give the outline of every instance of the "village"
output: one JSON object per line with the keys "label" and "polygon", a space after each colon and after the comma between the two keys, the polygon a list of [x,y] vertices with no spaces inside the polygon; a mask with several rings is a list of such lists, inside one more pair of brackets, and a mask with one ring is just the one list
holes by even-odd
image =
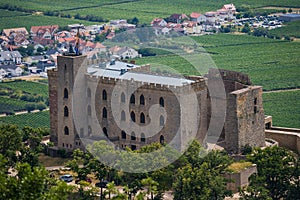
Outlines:
{"label": "village", "polygon": [[[143,56],[138,50],[130,47],[121,47],[117,46],[111,47],[107,47],[101,43],[105,40],[109,40],[115,37],[115,35],[123,31],[135,29],[139,27],[137,18],[133,18],[130,25],[125,19],[110,20],[108,24],[85,26],[82,24],[73,24],[66,27],[60,27],[57,25],[33,26],[28,30],[24,27],[7,29],[3,29],[0,38],[0,79],[33,74],[38,74],[43,77],[47,77],[47,70],[57,67],[57,55],[61,55],[69,50],[70,45],[74,46],[76,42],[76,37],[78,30],[80,36],[79,43],[80,45],[79,50],[90,59],[98,59],[103,54],[110,54],[116,59],[131,59]],[[204,13],[204,14],[193,12],[188,15],[184,14],[173,14],[167,18],[155,18],[150,23],[154,30],[155,34],[167,35],[173,32],[178,32],[185,35],[203,35],[221,32],[227,33],[233,28],[245,33],[250,32],[250,27],[254,29],[260,27],[267,29],[274,29],[282,26],[282,22],[298,20],[300,19],[299,15],[295,14],[286,14],[265,16],[241,17],[241,14],[237,12],[234,4],[225,4],[221,9]]]}

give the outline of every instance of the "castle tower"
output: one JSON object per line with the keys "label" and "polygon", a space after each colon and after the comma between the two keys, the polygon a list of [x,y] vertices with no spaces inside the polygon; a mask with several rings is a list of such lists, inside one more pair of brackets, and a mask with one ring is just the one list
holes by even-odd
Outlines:
{"label": "castle tower", "polygon": [[66,151],[71,151],[79,146],[80,146],[80,142],[76,140],[77,136],[77,132],[74,125],[72,109],[73,97],[73,89],[76,76],[80,67],[85,65],[86,56],[73,53],[68,53],[62,56],[58,56],[57,65],[57,69],[52,70],[48,71],[49,83],[49,92],[50,96],[49,100],[50,108],[50,136],[51,134],[50,140],[58,149],[62,148],[68,150]]}

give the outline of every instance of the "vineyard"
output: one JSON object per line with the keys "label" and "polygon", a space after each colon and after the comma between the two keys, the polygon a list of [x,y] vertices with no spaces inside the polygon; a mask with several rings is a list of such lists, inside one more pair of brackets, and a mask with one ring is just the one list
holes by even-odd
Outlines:
{"label": "vineyard", "polygon": [[[300,7],[300,4],[298,0],[275,1],[271,0],[262,1],[256,0],[249,2],[242,0],[234,0],[230,2],[225,2],[222,0],[209,1],[203,0],[192,0],[188,1],[176,0],[114,0],[105,0],[101,1],[95,0],[88,0],[79,1],[71,0],[67,1],[51,0],[28,0],[25,2],[21,0],[1,0],[0,6],[8,5],[12,8],[18,8],[27,12],[27,13],[42,12],[57,12],[61,15],[66,15],[70,14],[73,17],[78,14],[82,16],[92,15],[98,17],[109,20],[112,19],[119,19],[121,18],[130,19],[137,16],[141,24],[144,23],[149,24],[153,18],[160,17],[166,17],[175,13],[184,13],[188,15],[192,12],[197,12],[202,13],[219,9],[226,3],[233,3],[238,7],[244,6],[251,8],[258,8],[266,6],[271,6]],[[0,17],[0,28],[7,28],[24,26],[28,28],[33,25],[45,25],[56,24],[63,26],[68,24],[79,23],[90,24],[90,22],[64,18],[30,15],[20,19],[12,20],[8,17]],[[6,16],[4,13],[0,15]]]}
{"label": "vineyard", "polygon": [[300,38],[300,21],[293,21],[295,22],[290,22],[284,25],[287,25],[285,26],[271,30],[270,33],[273,35],[280,37],[284,37],[286,36],[291,37],[295,37]]}
{"label": "vineyard", "polygon": [[0,88],[4,88],[9,89],[16,91],[18,90],[22,91],[26,93],[33,94],[40,94],[45,97],[48,97],[48,85],[39,83],[38,82],[24,81],[13,81],[9,82],[4,82],[0,83]]}
{"label": "vineyard", "polygon": [[26,109],[26,104],[27,102],[19,100],[13,99],[6,97],[1,97],[0,95],[0,113],[4,113],[8,112],[9,113],[11,112],[22,111]]}
{"label": "vineyard", "polygon": [[41,111],[43,112],[33,113],[28,113],[20,115],[14,115],[0,118],[0,124],[14,124],[21,128],[25,126],[30,126],[34,128],[41,127],[45,127],[49,128],[50,126],[49,111]]}
{"label": "vineyard", "polygon": [[289,127],[300,128],[300,91],[298,90],[296,91],[291,91],[267,93],[263,94],[263,101],[265,113],[267,115],[272,115],[273,119],[273,125],[278,126]]}
{"label": "vineyard", "polygon": [[[300,81],[299,77],[300,71],[299,65],[300,61],[299,53],[300,49],[300,42],[287,42],[285,41],[245,35],[215,34],[194,38],[200,45],[204,46],[206,51],[208,52],[218,68],[239,71],[249,74],[254,84],[261,85],[263,86],[264,90],[272,90],[290,88],[300,88]],[[195,74],[197,73],[194,67],[189,62],[184,61],[182,57],[175,55],[168,56],[164,55],[156,57],[144,57],[136,61],[140,64],[150,63],[155,65],[160,64],[172,67],[182,74]],[[204,59],[202,64],[207,62]],[[207,56],[203,58],[207,59]]]}
{"label": "vineyard", "polygon": [[4,82],[0,83],[0,113],[13,113],[18,111],[22,111],[30,109],[33,110],[39,107],[38,106],[46,107],[45,103],[47,103],[48,95],[48,87],[46,84],[42,83],[26,81],[11,81],[9,82]]}
{"label": "vineyard", "polygon": [[[14,16],[12,15],[16,12],[12,11],[7,11],[10,12],[12,16],[1,17],[0,15],[0,29],[11,28],[24,27],[28,30],[30,30],[31,26],[35,26],[48,25],[58,24],[60,26],[66,26],[70,24],[83,24],[87,25],[94,24],[96,24],[91,22],[80,20],[64,18],[56,17],[52,17],[41,15],[29,15],[25,13],[22,13],[27,16],[24,16],[20,15]],[[0,14],[3,10],[0,9]]]}

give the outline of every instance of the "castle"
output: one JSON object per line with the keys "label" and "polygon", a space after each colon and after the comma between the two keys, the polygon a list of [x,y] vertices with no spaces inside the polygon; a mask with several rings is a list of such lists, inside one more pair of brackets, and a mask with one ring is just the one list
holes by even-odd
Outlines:
{"label": "castle", "polygon": [[[139,66],[132,63],[127,63],[113,60],[106,63],[100,63],[87,60],[86,56],[72,53],[58,56],[58,67],[48,71],[49,83],[50,127],[51,140],[54,144],[54,150],[63,149],[70,152],[78,148],[85,150],[84,140],[91,141],[106,140],[114,144],[116,148],[121,149],[128,147],[132,149],[138,149],[144,145],[156,142],[179,145],[179,150],[186,142],[191,134],[205,146],[213,138],[217,138],[215,142],[231,153],[239,153],[244,145],[257,146],[265,146],[265,130],[264,113],[262,101],[262,87],[252,85],[248,76],[242,73],[225,70],[211,69],[206,76],[190,76],[182,77],[163,74],[156,74],[150,71],[150,65]],[[212,93],[208,86],[218,84],[217,78],[222,80],[224,95],[223,100],[225,108],[221,108],[222,97],[218,97],[218,93],[222,93],[222,88],[217,87],[216,97],[212,97]],[[217,121],[219,128],[215,128],[211,125]],[[198,100],[191,103],[191,99]],[[154,111],[150,110],[155,107]]]}

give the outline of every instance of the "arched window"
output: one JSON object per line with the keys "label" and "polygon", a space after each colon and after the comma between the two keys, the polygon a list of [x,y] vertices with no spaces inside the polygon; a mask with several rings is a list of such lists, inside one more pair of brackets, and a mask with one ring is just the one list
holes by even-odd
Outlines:
{"label": "arched window", "polygon": [[162,134],[160,137],[160,143],[163,144],[164,144],[165,140],[164,142],[164,136]]}
{"label": "arched window", "polygon": [[64,129],[64,133],[65,135],[69,135],[69,130],[67,126],[65,126]]}
{"label": "arched window", "polygon": [[132,132],[131,135],[131,140],[136,140],[136,137],[134,132]]}
{"label": "arched window", "polygon": [[64,70],[67,70],[67,67],[65,63],[64,68]]}
{"label": "arched window", "polygon": [[125,95],[122,91],[121,98],[121,102],[124,103],[125,103]]}
{"label": "arched window", "polygon": [[141,133],[141,142],[145,142],[146,141],[145,134],[143,133]]}
{"label": "arched window", "polygon": [[69,115],[68,107],[66,105],[64,108],[64,117],[68,117]]}
{"label": "arched window", "polygon": [[140,105],[145,105],[145,99],[143,95],[141,95],[140,98]]}
{"label": "arched window", "polygon": [[103,128],[102,131],[103,129],[103,134],[107,137],[108,137],[108,133],[106,128],[104,126]]}
{"label": "arched window", "polygon": [[132,111],[130,115],[131,117],[131,119],[134,123],[136,121],[135,118],[135,113]]}
{"label": "arched window", "polygon": [[145,117],[144,113],[141,113],[140,116],[140,123],[144,123],[143,124],[145,123]]}
{"label": "arched window", "polygon": [[102,112],[102,116],[103,118],[107,118],[107,109],[104,107]]}
{"label": "arched window", "polygon": [[121,121],[125,121],[126,120],[126,116],[124,111],[122,111],[121,114]]}
{"label": "arched window", "polygon": [[122,139],[126,139],[126,132],[124,131],[121,132],[121,137]]}
{"label": "arched window", "polygon": [[160,126],[164,126],[164,117],[162,116],[160,116],[159,122]]}
{"label": "arched window", "polygon": [[88,135],[89,137],[92,133],[92,129],[91,126],[88,126]]}
{"label": "arched window", "polygon": [[89,97],[90,99],[91,95],[91,89],[89,88],[87,88],[87,97]]}
{"label": "arched window", "polygon": [[164,107],[164,101],[163,97],[160,97],[159,102],[160,106],[163,107]]}
{"label": "arched window", "polygon": [[102,100],[107,100],[107,94],[106,90],[103,90],[102,93]]}
{"label": "arched window", "polygon": [[92,113],[91,108],[91,107],[92,106],[88,105],[87,110],[88,116],[91,116],[91,111]]}
{"label": "arched window", "polygon": [[135,95],[133,93],[130,98],[130,102],[131,104],[135,104]]}
{"label": "arched window", "polygon": [[68,91],[65,87],[64,92],[64,98],[67,99],[68,99]]}

